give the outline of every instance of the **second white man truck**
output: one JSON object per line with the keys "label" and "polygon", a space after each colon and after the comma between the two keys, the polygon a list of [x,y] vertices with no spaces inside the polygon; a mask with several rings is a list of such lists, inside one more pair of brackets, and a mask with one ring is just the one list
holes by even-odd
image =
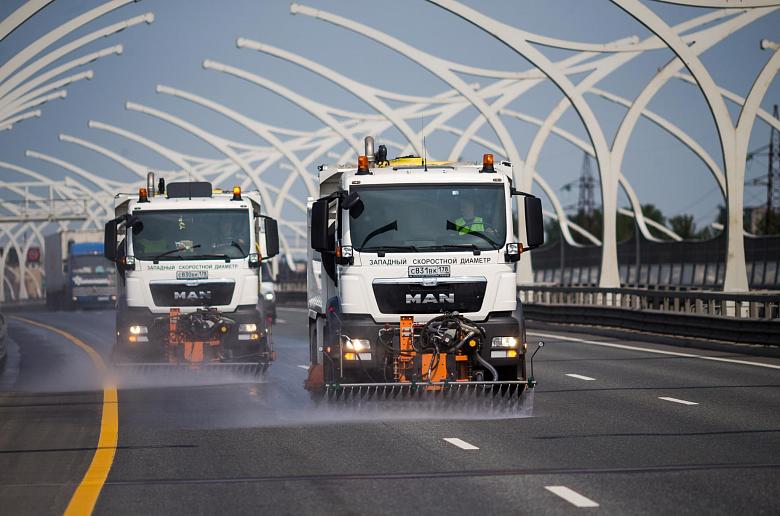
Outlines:
{"label": "second white man truck", "polygon": [[228,193],[215,188],[208,182],[154,183],[154,176],[150,172],[146,188],[141,188],[138,194],[118,194],[115,200],[115,218],[105,224],[105,256],[116,262],[119,276],[118,288],[114,361],[121,364],[179,365],[191,368],[237,364],[262,372],[275,357],[270,336],[270,318],[263,314],[263,305],[259,301],[261,263],[278,254],[278,237],[276,220],[263,215],[260,194],[256,192],[242,192],[238,186]]}
{"label": "second white man truck", "polygon": [[[516,295],[516,266],[523,252],[541,245],[544,239],[541,203],[537,197],[513,189],[510,163],[494,163],[492,154],[485,154],[482,163],[426,162],[422,158],[408,157],[388,161],[384,145],[374,152],[373,138],[366,138],[366,154],[359,157],[357,165],[319,166],[319,199],[309,199],[310,264],[308,278],[310,365],[306,388],[316,392],[409,392],[458,390],[463,388],[520,393],[534,383],[521,314]],[[522,243],[513,229],[513,199],[518,198],[519,218],[527,236]]]}

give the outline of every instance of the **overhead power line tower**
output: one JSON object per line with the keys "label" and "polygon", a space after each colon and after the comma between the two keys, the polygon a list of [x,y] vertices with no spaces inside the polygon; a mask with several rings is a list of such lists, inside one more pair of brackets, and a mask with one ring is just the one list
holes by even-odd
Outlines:
{"label": "overhead power line tower", "polygon": [[[777,212],[780,208],[780,132],[773,125],[770,130],[770,139],[768,151],[767,195],[765,222],[765,232],[767,235],[771,231],[773,218],[780,216]],[[775,104],[773,110],[773,117],[778,119],[778,105]]]}
{"label": "overhead power line tower", "polygon": [[585,153],[583,160],[578,188],[578,195],[579,193],[577,208],[578,213],[583,213],[589,216],[593,214],[595,207],[595,194],[596,180],[592,170],[591,157]]}

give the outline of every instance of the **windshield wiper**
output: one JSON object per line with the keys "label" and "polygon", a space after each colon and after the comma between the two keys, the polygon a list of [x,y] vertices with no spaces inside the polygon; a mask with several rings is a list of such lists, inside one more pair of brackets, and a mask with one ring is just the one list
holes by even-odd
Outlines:
{"label": "windshield wiper", "polygon": [[363,248],[368,241],[379,235],[392,230],[398,231],[397,220],[394,221],[379,228],[374,230],[368,234],[359,247]]}
{"label": "windshield wiper", "polygon": [[359,250],[362,252],[388,252],[399,251],[397,252],[407,251],[420,252],[420,248],[416,246],[412,245],[388,245],[384,246],[364,247]]}
{"label": "windshield wiper", "polygon": [[480,247],[473,243],[448,243],[446,244],[433,245],[427,246],[423,246],[418,249],[427,250],[438,250],[461,249],[468,249],[473,251],[477,254],[483,250]]}
{"label": "windshield wiper", "polygon": [[[178,247],[164,252],[160,254],[153,258],[153,261],[156,262],[161,258],[170,255],[174,253],[197,248],[202,246],[198,244],[187,248],[180,248]],[[182,258],[180,255],[178,258]]]}
{"label": "windshield wiper", "polygon": [[237,248],[241,253],[243,257],[246,257],[247,256],[240,244],[236,241],[235,240],[231,240],[231,245]]}
{"label": "windshield wiper", "polygon": [[215,258],[224,259],[228,263],[232,259],[229,255],[222,253],[213,253],[211,254],[201,254],[189,256],[185,257],[188,259],[196,259],[211,258]]}

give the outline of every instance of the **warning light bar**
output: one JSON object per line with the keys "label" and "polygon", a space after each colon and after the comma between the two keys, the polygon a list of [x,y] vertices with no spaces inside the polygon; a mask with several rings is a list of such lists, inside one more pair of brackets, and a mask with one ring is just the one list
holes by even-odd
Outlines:
{"label": "warning light bar", "polygon": [[493,154],[488,153],[483,155],[483,167],[481,172],[486,173],[491,173],[495,172],[494,165],[494,159]]}
{"label": "warning light bar", "polygon": [[138,202],[142,203],[149,202],[148,197],[148,192],[146,188],[140,188],[139,191],[139,200]]}
{"label": "warning light bar", "polygon": [[232,200],[235,201],[239,201],[242,199],[241,196],[241,187],[239,186],[234,186],[232,192],[233,190],[233,196]]}
{"label": "warning light bar", "polygon": [[370,174],[368,157],[364,155],[358,156],[358,162],[357,175],[363,175]]}

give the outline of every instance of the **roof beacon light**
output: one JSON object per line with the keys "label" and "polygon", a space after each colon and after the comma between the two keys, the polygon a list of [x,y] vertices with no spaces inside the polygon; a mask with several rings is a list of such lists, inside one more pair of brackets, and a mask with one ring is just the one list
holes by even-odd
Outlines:
{"label": "roof beacon light", "polygon": [[233,196],[232,200],[234,201],[238,201],[242,200],[241,195],[241,187],[239,186],[234,186],[232,192],[233,190]]}
{"label": "roof beacon light", "polygon": [[494,165],[494,159],[493,154],[483,154],[483,169],[479,172],[487,173],[491,173],[495,172]]}
{"label": "roof beacon light", "polygon": [[372,173],[369,170],[369,164],[368,157],[364,155],[358,156],[358,162],[357,175],[367,175]]}
{"label": "roof beacon light", "polygon": [[140,188],[139,191],[139,198],[138,202],[140,203],[144,203],[149,202],[148,197],[148,192],[146,188]]}

